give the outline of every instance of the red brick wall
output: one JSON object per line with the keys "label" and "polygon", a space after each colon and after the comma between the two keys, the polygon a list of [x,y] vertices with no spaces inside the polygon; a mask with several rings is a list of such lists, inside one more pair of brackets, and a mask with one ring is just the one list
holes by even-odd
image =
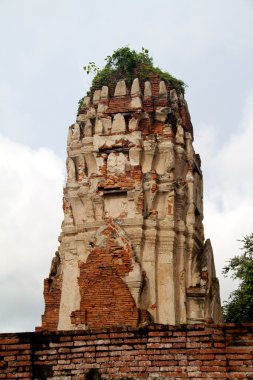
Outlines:
{"label": "red brick wall", "polygon": [[32,345],[31,338],[34,333],[14,333],[12,334],[0,334],[0,379],[32,379]]}
{"label": "red brick wall", "polygon": [[203,379],[253,379],[253,324],[235,325],[231,324],[205,326],[201,325],[175,326],[153,325],[139,329],[129,328],[106,331],[99,330],[89,331],[74,331],[50,333],[43,332],[33,333],[0,334],[0,379],[47,379],[51,378],[68,380],[95,379],[126,379],[157,378],[184,379],[189,378],[194,380]]}

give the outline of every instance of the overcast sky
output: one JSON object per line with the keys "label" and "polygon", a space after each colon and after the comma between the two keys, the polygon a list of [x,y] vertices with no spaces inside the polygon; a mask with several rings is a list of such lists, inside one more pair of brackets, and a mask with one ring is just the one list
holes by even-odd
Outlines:
{"label": "overcast sky", "polygon": [[33,331],[35,326],[41,324],[40,317],[44,310],[43,289],[43,279],[48,275],[51,259],[58,246],[58,237],[63,216],[61,207],[67,129],[75,120],[78,100],[85,95],[91,81],[81,68],[90,61],[94,61],[100,67],[104,65],[104,58],[118,48],[127,45],[138,50],[143,46],[149,50],[156,65],[185,81],[188,86],[186,94],[194,128],[195,140],[195,150],[201,154],[205,188],[204,211],[205,236],[211,238],[214,251],[217,272],[220,282],[222,299],[226,299],[235,285],[230,279],[224,280],[221,271],[227,260],[239,252],[239,239],[253,231],[253,177],[252,173],[253,153],[253,0],[106,0],[0,0],[0,181],[0,252],[1,256],[0,275],[0,332]]}

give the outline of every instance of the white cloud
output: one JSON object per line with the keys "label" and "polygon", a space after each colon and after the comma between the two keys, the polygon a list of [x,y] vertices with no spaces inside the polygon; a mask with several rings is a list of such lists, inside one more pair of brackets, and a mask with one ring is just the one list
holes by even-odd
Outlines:
{"label": "white cloud", "polygon": [[0,332],[8,331],[33,330],[40,322],[40,315],[43,311],[43,280],[48,274],[51,259],[58,245],[57,239],[62,218],[61,205],[62,188],[64,179],[63,174],[63,163],[53,152],[45,148],[33,150],[23,145],[15,143],[7,139],[0,137],[0,171],[1,175],[0,198],[0,207],[1,211],[0,218],[0,247],[1,257],[0,276],[1,282],[0,295],[2,307],[0,313]]}
{"label": "white cloud", "polygon": [[211,238],[214,250],[217,272],[220,279],[222,299],[227,299],[228,295],[237,285],[230,279],[224,279],[221,273],[222,269],[228,260],[240,252],[241,243],[237,241],[247,234],[253,232],[252,220],[253,210],[253,178],[252,173],[253,151],[252,147],[253,135],[253,94],[246,101],[241,123],[237,130],[224,142],[221,149],[217,151],[215,142],[216,136],[212,133],[215,129],[209,126],[202,129],[206,133],[199,135],[196,144],[201,155],[203,164],[204,172],[205,195],[204,210],[205,219],[204,221],[206,236]]}

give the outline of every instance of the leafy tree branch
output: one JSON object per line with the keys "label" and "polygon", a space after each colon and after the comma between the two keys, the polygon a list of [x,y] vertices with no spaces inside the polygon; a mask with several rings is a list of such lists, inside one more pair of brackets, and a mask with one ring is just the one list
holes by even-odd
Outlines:
{"label": "leafy tree branch", "polygon": [[237,290],[233,291],[230,295],[228,301],[224,303],[223,308],[225,322],[234,322],[238,323],[243,322],[253,322],[253,232],[251,235],[247,235],[241,240],[242,244],[242,248],[243,253],[229,260],[228,264],[223,269],[223,273],[226,277],[230,273],[232,278],[240,280],[240,284]]}

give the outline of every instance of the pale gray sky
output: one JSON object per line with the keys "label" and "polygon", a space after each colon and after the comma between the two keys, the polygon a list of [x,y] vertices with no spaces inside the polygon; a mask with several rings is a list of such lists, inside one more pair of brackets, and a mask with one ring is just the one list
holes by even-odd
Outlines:
{"label": "pale gray sky", "polygon": [[253,2],[249,0],[131,0],[125,1],[115,0],[0,0],[0,163],[1,175],[0,198],[0,252],[1,256],[0,277],[0,331],[32,331],[40,322],[40,316],[43,312],[43,280],[48,274],[51,259],[57,247],[62,217],[61,207],[67,127],[74,122],[78,101],[87,91],[90,81],[81,68],[90,61],[95,61],[100,68],[104,63],[104,58],[118,48],[127,45],[138,50],[143,46],[149,49],[156,65],[188,83],[186,95],[195,131],[195,148],[201,155],[204,174],[205,192],[205,236],[211,238],[214,250],[217,272],[220,279],[222,297],[226,298],[234,285],[231,280],[223,280],[221,269],[227,260],[238,252],[238,239],[252,232],[253,196],[253,178],[252,173],[253,151],[252,147],[253,135]]}

